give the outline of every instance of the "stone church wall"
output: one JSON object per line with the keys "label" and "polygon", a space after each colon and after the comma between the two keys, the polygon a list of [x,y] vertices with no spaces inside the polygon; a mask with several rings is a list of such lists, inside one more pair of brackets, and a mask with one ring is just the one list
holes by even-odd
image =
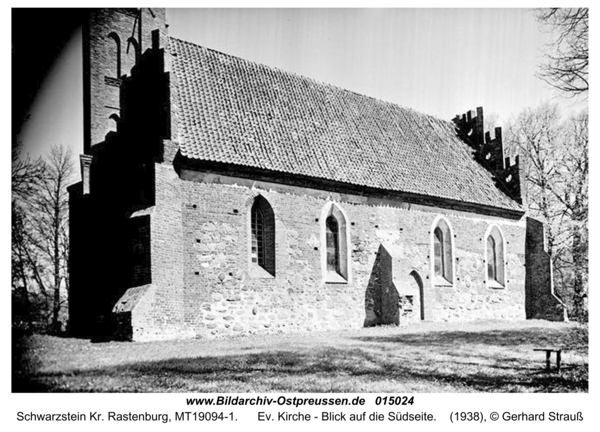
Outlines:
{"label": "stone church wall", "polygon": [[[143,9],[140,15],[138,10],[121,9],[94,11],[84,33],[84,134],[83,183],[71,186],[71,328],[80,334],[109,333],[120,338],[137,340],[225,336],[238,334],[313,331],[385,324],[409,325],[424,319],[436,321],[535,318],[560,319],[561,303],[552,293],[550,262],[543,244],[543,226],[493,209],[462,203],[411,197],[411,204],[390,196],[378,196],[357,186],[342,191],[337,183],[291,176],[270,182],[260,172],[214,164],[209,171],[195,168],[179,153],[180,95],[175,77],[169,74],[171,56],[163,56],[167,33],[164,10]],[[257,268],[250,260],[250,213],[254,200],[260,193],[274,213],[275,228],[274,271]],[[332,201],[345,219],[343,229],[347,236],[342,252],[348,258],[341,272],[347,280],[324,280],[324,226]],[[433,276],[433,223],[441,217],[452,227],[452,283],[436,285]],[[485,238],[492,224],[500,228],[504,241],[505,287],[490,287],[487,281]],[[468,121],[483,123],[480,114]]]}
{"label": "stone church wall", "polygon": [[[379,276],[393,284],[398,293],[400,325],[422,319],[438,321],[469,320],[490,318],[525,319],[524,223],[520,222],[400,203],[200,173],[187,173],[179,177],[168,164],[158,164],[156,171],[157,193],[155,207],[151,209],[152,263],[152,300],[136,312],[146,324],[133,339],[180,337],[212,337],[252,333],[313,331],[359,327],[383,323],[381,312],[375,307]],[[335,201],[347,215],[350,235],[350,273],[348,283],[324,283],[321,268],[322,241],[320,219],[323,207],[331,200]],[[276,275],[256,274],[251,271],[249,257],[250,209],[256,194],[261,194],[273,208],[276,222]],[[431,286],[431,233],[433,220],[442,213],[453,229],[455,283],[451,286]],[[507,279],[505,289],[492,289],[485,286],[484,234],[492,222],[501,229],[505,238]],[[385,268],[378,268],[377,260],[383,246],[388,252]],[[415,282],[414,273],[422,282],[422,289]]]}

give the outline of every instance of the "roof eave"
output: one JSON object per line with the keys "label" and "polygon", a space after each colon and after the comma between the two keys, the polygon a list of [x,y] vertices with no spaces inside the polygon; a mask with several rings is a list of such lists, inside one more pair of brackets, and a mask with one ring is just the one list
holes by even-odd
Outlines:
{"label": "roof eave", "polygon": [[191,158],[178,153],[174,162],[176,170],[180,176],[182,170],[191,170],[242,178],[321,190],[400,201],[404,203],[437,207],[454,210],[519,220],[525,215],[525,210],[517,203],[513,201],[516,208],[510,208],[456,200],[435,196],[425,195],[401,191],[384,189],[320,178],[311,177],[292,173],[275,171],[248,166]]}

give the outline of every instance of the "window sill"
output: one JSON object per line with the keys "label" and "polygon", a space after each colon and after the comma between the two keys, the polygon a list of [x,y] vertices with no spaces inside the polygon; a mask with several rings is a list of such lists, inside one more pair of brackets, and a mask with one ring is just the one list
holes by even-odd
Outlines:
{"label": "window sill", "polygon": [[275,276],[268,272],[268,271],[256,264],[252,263],[249,268],[248,273],[248,274],[250,278],[259,279],[273,279],[276,277]]}
{"label": "window sill", "polygon": [[328,271],[325,276],[325,278],[324,282],[328,284],[347,284],[348,282],[345,278],[336,272],[334,272]]}
{"label": "window sill", "polygon": [[503,289],[506,287],[495,280],[487,280],[487,287],[491,289]]}
{"label": "window sill", "polygon": [[440,276],[436,276],[434,279],[434,286],[439,287],[453,287],[453,285],[451,282],[444,278]]}

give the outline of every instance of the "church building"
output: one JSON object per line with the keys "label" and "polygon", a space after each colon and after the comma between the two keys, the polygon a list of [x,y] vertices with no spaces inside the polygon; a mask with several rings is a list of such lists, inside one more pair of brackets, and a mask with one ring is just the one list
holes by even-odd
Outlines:
{"label": "church building", "polygon": [[384,324],[413,325],[420,321],[465,321],[481,319],[565,319],[565,305],[554,295],[550,259],[544,247],[544,225],[525,215],[518,159],[505,158],[500,127],[485,133],[482,109],[446,120],[170,37],[163,9],[91,9],[84,31],[84,154],[80,156],[82,180],[70,187],[70,327],[72,334],[84,336],[103,334],[126,340],[223,337],[232,335],[349,329]]}

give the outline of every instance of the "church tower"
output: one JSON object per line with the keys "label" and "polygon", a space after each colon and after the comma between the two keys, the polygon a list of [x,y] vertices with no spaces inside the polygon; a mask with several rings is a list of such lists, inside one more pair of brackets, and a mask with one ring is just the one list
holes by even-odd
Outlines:
{"label": "church tower", "polygon": [[151,279],[150,271],[149,216],[136,217],[135,212],[151,207],[154,202],[154,162],[161,157],[162,139],[169,136],[169,75],[165,66],[165,48],[167,44],[167,29],[164,9],[91,9],[83,31],[84,138],[84,154],[80,155],[82,181],[70,187],[70,285],[69,296],[70,312],[69,325],[73,335],[90,336],[110,333],[111,329],[111,312],[116,302],[129,287],[148,284]]}
{"label": "church tower", "polygon": [[152,48],[153,34],[159,37],[159,46],[166,47],[167,29],[164,9],[136,8],[96,9],[90,11],[89,18],[83,32],[84,116],[84,153],[89,154],[92,146],[104,141],[107,133],[116,131],[116,124],[121,117],[120,87],[124,79],[130,76],[146,50]]}

